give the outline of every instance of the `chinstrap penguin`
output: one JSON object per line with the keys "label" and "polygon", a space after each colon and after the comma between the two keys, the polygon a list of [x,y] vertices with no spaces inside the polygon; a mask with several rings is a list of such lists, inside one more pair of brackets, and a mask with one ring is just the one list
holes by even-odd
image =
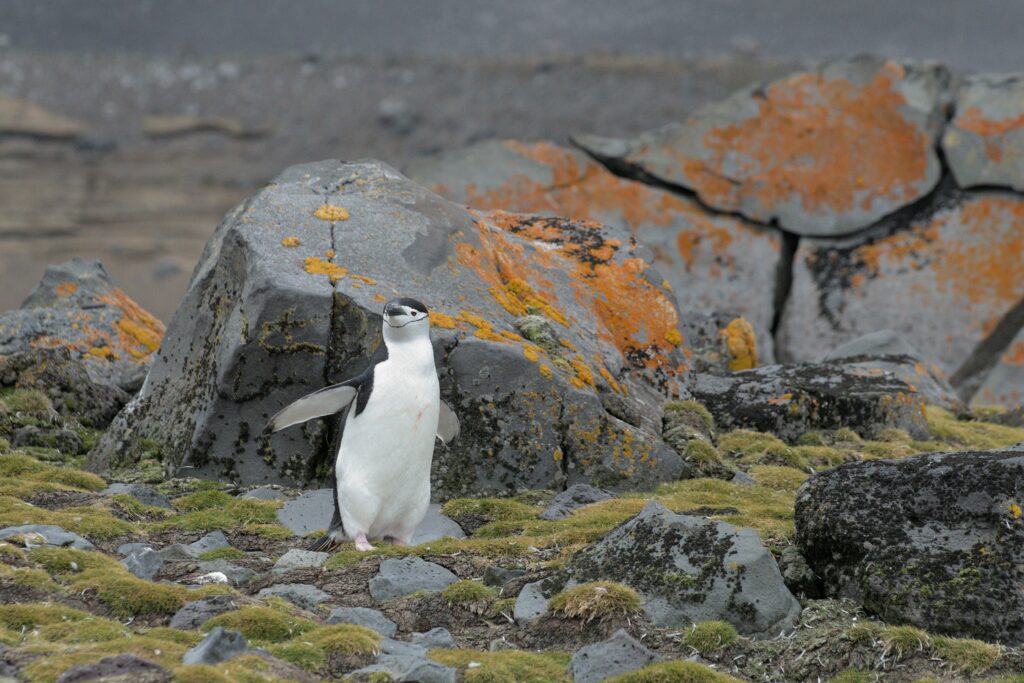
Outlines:
{"label": "chinstrap penguin", "polygon": [[326,535],[311,545],[310,550],[330,550],[346,538],[354,540],[357,550],[373,549],[368,539],[389,537],[397,545],[408,544],[413,533],[426,514],[430,498],[430,472],[435,436],[447,444],[458,434],[458,419],[440,399],[439,385],[429,333],[429,316],[426,306],[415,299],[401,298],[386,302],[383,313],[383,333],[386,355],[358,376],[310,394],[290,404],[270,419],[264,432],[273,432],[316,418],[331,415],[349,408],[335,455],[334,484],[334,515]]}

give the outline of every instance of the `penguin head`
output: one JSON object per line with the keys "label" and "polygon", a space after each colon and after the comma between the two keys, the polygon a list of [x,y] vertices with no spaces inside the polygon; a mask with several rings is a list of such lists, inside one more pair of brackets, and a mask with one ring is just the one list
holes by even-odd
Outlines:
{"label": "penguin head", "polygon": [[410,298],[398,298],[387,302],[384,307],[383,316],[385,338],[398,339],[427,336],[429,332],[429,317],[427,307],[420,301]]}

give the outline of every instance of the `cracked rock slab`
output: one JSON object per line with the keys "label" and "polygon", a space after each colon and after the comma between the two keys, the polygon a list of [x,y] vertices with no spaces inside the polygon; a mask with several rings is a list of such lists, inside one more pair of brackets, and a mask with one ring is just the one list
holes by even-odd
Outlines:
{"label": "cracked rock slab", "polygon": [[993,74],[981,74],[966,77],[958,90],[954,104],[956,114],[943,133],[942,146],[947,162],[960,187],[987,186],[1001,186],[1024,192],[1024,74],[997,75]]}
{"label": "cracked rock slab", "polygon": [[704,204],[724,212],[735,212],[765,224],[775,220],[788,231],[807,236],[836,236],[858,232],[888,214],[926,195],[938,182],[942,171],[934,147],[942,119],[942,99],[951,77],[944,67],[930,63],[900,63],[867,56],[826,64],[818,70],[798,73],[763,85],[742,90],[723,101],[701,107],[687,120],[624,141],[579,135],[573,139],[592,154],[625,171],[692,190]]}
{"label": "cracked rock slab", "polygon": [[[723,311],[733,318],[742,316],[752,323],[763,359],[773,358],[771,328],[776,269],[782,240],[777,232],[737,218],[706,211],[695,201],[660,188],[617,176],[582,152],[543,141],[530,143],[505,140],[487,141],[437,157],[416,160],[408,168],[410,177],[451,200],[479,209],[514,211],[589,220],[621,228],[650,250],[655,265],[661,270],[677,299],[686,324],[695,312]],[[686,346],[694,352],[699,343],[683,330]]]}
{"label": "cracked rock slab", "polygon": [[919,455],[899,460],[883,460],[846,465],[814,475],[799,489],[795,507],[796,544],[829,595],[853,598],[888,623],[909,623],[935,633],[1017,644],[1024,642],[1024,597],[1019,589],[1024,577],[1020,559],[1024,550],[1024,520],[1021,516],[1024,486],[1024,444],[1005,449]]}
{"label": "cracked rock slab", "polygon": [[1011,308],[1024,298],[1024,278],[1020,277],[1024,240],[1024,198],[1006,191],[951,193],[938,200],[933,211],[921,215],[905,229],[894,229],[870,239],[833,241],[802,240],[794,261],[792,291],[782,316],[778,337],[794,361],[818,360],[834,348],[863,335],[885,329],[893,330],[950,378]]}

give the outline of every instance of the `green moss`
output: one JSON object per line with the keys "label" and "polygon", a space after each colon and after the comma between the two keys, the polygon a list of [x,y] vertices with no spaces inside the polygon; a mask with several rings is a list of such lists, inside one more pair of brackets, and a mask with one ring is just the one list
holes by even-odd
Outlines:
{"label": "green moss", "polygon": [[268,650],[272,655],[307,671],[314,672],[322,670],[327,665],[327,658],[323,649],[309,642],[300,640],[290,640],[282,643],[269,646]]}
{"label": "green moss", "polygon": [[[556,683],[569,681],[566,671],[569,661],[569,654],[550,652],[538,654],[515,650],[492,652],[462,649],[436,649],[429,652],[429,657],[442,664],[456,668],[462,673],[465,683]],[[471,662],[475,665],[470,669]]]}
{"label": "green moss", "polygon": [[23,670],[28,680],[41,683],[52,683],[62,673],[72,666],[96,662],[108,656],[131,653],[170,668],[178,665],[187,648],[168,641],[155,639],[139,635],[132,635],[128,637],[80,646],[73,649],[69,648],[33,660]]}
{"label": "green moss", "polygon": [[5,583],[28,587],[45,592],[58,592],[60,588],[44,570],[27,567],[14,567],[4,564],[0,564],[0,584]]}
{"label": "green moss", "polygon": [[640,611],[641,603],[639,596],[632,588],[618,583],[606,581],[598,581],[581,584],[560,592],[549,601],[549,607],[553,613],[572,619],[578,619],[586,623],[605,620],[617,617],[625,617]]}
{"label": "green moss", "polygon": [[802,434],[797,440],[797,444],[801,445],[816,446],[825,446],[830,445],[822,432],[817,431],[813,431]]}
{"label": "green moss", "polygon": [[932,642],[932,654],[947,661],[956,672],[973,676],[990,670],[1002,656],[1002,648],[998,645],[986,643],[979,640],[942,637],[936,637]]}
{"label": "green moss", "polygon": [[488,610],[488,616],[495,618],[504,614],[513,615],[516,598],[503,598],[491,604]]}
{"label": "green moss", "polygon": [[133,529],[131,525],[113,516],[109,510],[96,506],[72,507],[55,510],[48,510],[31,505],[9,496],[0,496],[0,528],[28,524],[47,524],[60,526],[65,529],[82,535],[89,539],[108,540],[122,537],[131,533]]}
{"label": "green moss", "polygon": [[1024,441],[1024,429],[975,420],[961,420],[946,410],[929,405],[926,409],[928,426],[932,436],[945,442],[961,446],[982,449],[1000,448]]}
{"label": "green moss", "polygon": [[473,517],[482,518],[492,521],[509,521],[535,518],[538,513],[537,508],[512,499],[498,498],[458,498],[448,501],[442,508],[442,513],[454,519]]}
{"label": "green moss", "polygon": [[704,405],[694,400],[684,400],[682,401],[671,401],[664,404],[663,409],[667,419],[673,413],[685,413],[694,416],[700,424],[702,424],[708,433],[713,433],[715,428],[714,420],[712,415]]}
{"label": "green moss", "polygon": [[250,499],[233,498],[220,491],[202,491],[176,500],[174,505],[181,506],[184,499],[189,499],[184,506],[204,505],[212,500],[223,500],[223,504],[215,507],[202,507],[168,519],[152,523],[153,528],[159,530],[171,528],[198,531],[229,530],[243,530],[275,538],[288,538],[292,536],[291,532],[277,522],[276,511],[281,505],[281,501],[265,501]]}
{"label": "green moss", "polygon": [[742,683],[739,679],[716,671],[706,666],[691,661],[670,661],[650,665],[641,669],[623,674],[607,679],[604,683]]}
{"label": "green moss", "polygon": [[927,652],[931,645],[931,638],[929,634],[918,628],[906,625],[886,626],[881,629],[881,639],[887,654],[893,654],[898,659],[916,652]]}
{"label": "green moss", "polygon": [[776,491],[795,492],[804,481],[809,477],[808,473],[792,467],[765,465],[761,465],[750,468],[750,475],[760,485]]}
{"label": "green moss", "polygon": [[226,629],[239,631],[249,640],[262,643],[279,643],[310,631],[316,627],[315,623],[307,619],[293,615],[285,611],[268,607],[247,607],[216,616],[204,623],[202,629],[205,633],[218,625]]}
{"label": "green moss", "polygon": [[320,648],[329,655],[371,654],[378,650],[380,642],[380,635],[369,628],[350,624],[340,624],[317,628],[302,635],[302,640]]}
{"label": "green moss", "polygon": [[113,506],[124,515],[134,520],[161,519],[175,515],[174,511],[156,506],[146,505],[131,495],[122,493],[112,496],[111,501]]}
{"label": "green moss", "polygon": [[204,490],[180,497],[172,501],[172,503],[176,509],[182,512],[191,512],[219,508],[223,508],[233,501],[233,497],[221,490]]}
{"label": "green moss", "polygon": [[441,597],[450,604],[461,604],[486,600],[493,598],[497,594],[495,589],[478,581],[466,580],[459,580],[445,587],[441,592]]}
{"label": "green moss", "polygon": [[21,603],[23,604],[0,605],[0,626],[15,631],[53,624],[57,624],[67,621],[78,621],[92,617],[88,613],[56,603]]}
{"label": "green moss", "polygon": [[109,641],[127,637],[129,634],[126,628],[119,622],[113,620],[97,617],[88,617],[83,619],[71,621],[65,621],[44,626],[39,629],[39,638],[46,641],[73,644],[101,642]]}
{"label": "green moss", "polygon": [[705,621],[694,625],[683,637],[683,643],[692,648],[702,655],[706,657],[713,653],[731,646],[738,639],[738,632],[732,624],[722,621]]}
{"label": "green moss", "polygon": [[241,558],[246,556],[245,551],[230,547],[223,547],[204,552],[199,555],[198,559],[202,561],[211,561],[221,559],[229,560]]}
{"label": "green moss", "polygon": [[146,630],[143,634],[151,638],[170,641],[190,648],[202,641],[203,635],[196,631],[188,631],[167,627],[158,627]]}
{"label": "green moss", "polygon": [[722,465],[722,459],[719,453],[715,447],[708,443],[699,439],[692,439],[686,444],[684,455],[691,460],[701,465]]}
{"label": "green moss", "polygon": [[843,671],[831,678],[829,683],[873,683],[878,680],[877,674],[873,672],[850,668]]}
{"label": "green moss", "polygon": [[47,395],[41,391],[34,389],[16,389],[0,397],[0,403],[7,409],[14,412],[22,412],[34,414],[48,414],[54,412],[53,404]]}

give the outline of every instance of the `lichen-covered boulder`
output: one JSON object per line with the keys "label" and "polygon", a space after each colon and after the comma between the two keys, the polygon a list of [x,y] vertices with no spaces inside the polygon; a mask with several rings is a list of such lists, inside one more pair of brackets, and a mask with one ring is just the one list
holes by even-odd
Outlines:
{"label": "lichen-covered boulder", "polygon": [[[717,311],[729,315],[719,329],[741,315],[753,326],[762,359],[772,362],[772,338],[770,332],[781,241],[779,233],[732,216],[711,214],[690,198],[656,187],[616,176],[587,155],[546,142],[529,143],[492,140],[438,157],[414,161],[408,169],[409,177],[448,198],[478,209],[496,209],[591,220],[626,230],[653,253],[654,262],[671,286],[686,322],[696,313]],[[687,345],[694,349],[700,346],[687,337]],[[709,340],[717,348],[717,337]]]}
{"label": "lichen-covered boulder", "polygon": [[995,361],[990,369],[978,380],[978,385],[970,398],[972,406],[1003,406],[1011,408],[1024,407],[1024,329],[1023,327]]}
{"label": "lichen-covered boulder", "polygon": [[683,627],[705,620],[724,620],[733,624],[740,633],[758,637],[773,637],[791,631],[800,612],[800,605],[784,584],[777,564],[756,531],[705,518],[674,513],[653,500],[640,513],[611,532],[598,542],[576,553],[569,561],[563,573],[545,580],[539,589],[549,596],[563,587],[596,580],[612,580],[630,586],[642,596],[644,612],[656,626]]}
{"label": "lichen-covered boulder", "polygon": [[888,622],[915,624],[932,632],[1010,643],[1024,643],[1024,569],[1020,561],[1024,551],[1024,498],[1024,446],[1009,449],[921,455],[898,460],[874,461],[847,465],[815,475],[799,490],[796,503],[796,540],[801,552],[830,595],[854,598]]}
{"label": "lichen-covered boulder", "polygon": [[29,295],[20,308],[0,315],[0,356],[36,349],[66,348],[83,364],[93,381],[114,385],[132,391],[137,389],[151,356],[159,346],[164,332],[164,325],[115,286],[100,262],[74,259],[62,264],[48,267],[40,283]]}
{"label": "lichen-covered boulder", "polygon": [[397,295],[414,296],[428,304],[443,395],[462,420],[462,436],[449,449],[439,446],[435,456],[435,491],[440,497],[461,493],[505,492],[585,481],[604,486],[644,487],[686,474],[682,459],[659,439],[662,398],[686,392],[689,377],[674,299],[631,236],[595,223],[494,212],[475,213],[439,197],[378,162],[325,162],[289,168],[265,189],[227,215],[208,244],[143,388],[89,456],[92,468],[106,470],[145,452],[159,452],[170,472],[184,465],[203,476],[228,477],[247,483],[300,481],[325,475],[334,461],[320,422],[258,438],[267,417],[301,395],[359,373],[380,346],[382,302]]}
{"label": "lichen-covered boulder", "polygon": [[842,343],[881,329],[892,329],[951,378],[1002,319],[1024,296],[1024,279],[1021,274],[1024,251],[1024,198],[1011,193],[992,191],[981,193],[949,192],[936,199],[936,204],[904,229],[898,226],[872,238],[835,241],[803,240],[796,253],[791,294],[779,326],[779,340],[794,360],[817,360]]}
{"label": "lichen-covered boulder", "polygon": [[915,389],[888,372],[875,368],[864,368],[839,362],[766,366],[725,376],[697,375],[692,395],[710,411],[718,428],[724,430],[743,428],[773,433],[785,440],[795,440],[805,432],[847,427],[866,437],[873,436],[886,427],[901,428],[920,438],[928,435],[924,409],[925,401]]}
{"label": "lichen-covered boulder", "polygon": [[962,408],[962,403],[957,394],[949,384],[943,372],[933,363],[929,362],[901,336],[892,330],[881,330],[852,340],[831,351],[824,359],[828,362],[839,361],[850,368],[858,368],[871,372],[881,372],[890,373],[916,391],[928,403],[954,411]]}
{"label": "lichen-covered boulder", "polygon": [[955,102],[956,114],[945,130],[942,140],[942,146],[947,162],[960,187],[986,186],[1002,186],[1024,191],[1024,74],[999,75],[982,74],[967,77],[958,90]]}
{"label": "lichen-covered boulder", "polygon": [[720,211],[734,212],[765,223],[776,220],[783,228],[801,235],[833,236],[855,232],[925,195],[938,183],[942,171],[934,147],[942,121],[942,98],[950,77],[944,67],[928,63],[899,63],[867,56],[825,65],[816,71],[798,73],[768,84],[745,89],[724,100],[698,109],[688,120],[623,141],[578,135],[575,141],[596,156],[632,174],[693,190],[705,204]]}

